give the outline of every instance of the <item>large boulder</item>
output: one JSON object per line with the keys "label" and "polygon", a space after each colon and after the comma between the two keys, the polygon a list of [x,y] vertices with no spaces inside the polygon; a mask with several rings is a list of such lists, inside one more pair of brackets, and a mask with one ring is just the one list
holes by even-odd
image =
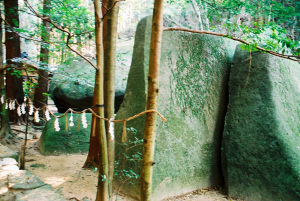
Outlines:
{"label": "large boulder", "polygon": [[243,51],[239,45],[236,50],[230,74],[229,89],[229,103],[223,139],[222,164],[225,180],[229,195],[247,200],[262,200],[266,201],[295,200],[300,200],[300,125],[300,65],[296,62],[259,52],[253,52],[251,62],[249,56],[249,52]]}
{"label": "large boulder", "polygon": [[[89,108],[92,106],[94,87],[95,73],[95,69],[83,59],[77,58],[67,63],[59,65],[52,78],[50,84],[50,94],[59,112],[61,113],[65,112],[69,107],[77,111],[80,111],[84,109]],[[115,90],[115,104],[116,112],[118,108],[119,108],[124,96],[126,86],[127,76],[128,71],[126,65],[125,60],[126,56],[122,61],[119,61],[117,67],[116,71]],[[123,54],[127,56],[127,51]]]}
{"label": "large boulder", "polygon": [[79,111],[92,106],[93,94],[95,75],[95,69],[84,61],[80,59],[81,60],[74,60],[68,64],[64,64],[60,65],[54,74],[51,80],[50,85],[50,94],[59,112],[63,112],[70,108]]}
{"label": "large boulder", "polygon": [[[92,114],[90,113],[86,114],[87,123],[89,127],[85,128],[82,127],[81,119],[77,120],[82,116],[79,114],[73,114],[73,118],[74,126],[70,127],[69,125],[70,123],[69,119],[71,114],[69,112],[67,119],[67,128],[66,125],[66,118],[64,117],[59,119],[59,123],[60,131],[55,131],[54,124],[54,118],[47,122],[44,128],[40,139],[39,140],[39,146],[41,154],[46,155],[64,154],[75,153],[87,153],[89,149],[90,135],[91,128],[90,125]],[[80,122],[80,126],[78,129],[78,122]],[[61,114],[55,114],[59,116],[63,114]]]}
{"label": "large boulder", "polygon": [[[160,74],[160,84],[158,110],[168,121],[163,125],[161,119],[157,118],[155,161],[153,177],[153,200],[158,200],[188,192],[201,188],[214,186],[222,183],[222,177],[220,160],[221,142],[225,114],[227,102],[227,83],[232,52],[237,44],[216,36],[196,34],[184,32],[166,31],[163,35],[162,52]],[[152,22],[151,17],[146,17],[138,24],[135,41],[132,65],[130,71],[124,100],[117,114],[117,119],[127,118],[145,110],[147,91],[147,80],[149,57],[149,48]],[[122,184],[121,190],[128,195],[136,197],[140,196],[139,189],[139,180],[135,179],[140,173],[140,157],[142,150],[141,142],[143,138],[145,120],[144,116],[127,122],[128,134],[128,143],[121,144],[122,124],[115,124],[117,163],[116,164],[117,183]],[[228,43],[233,47],[227,48]],[[124,183],[126,179],[130,181]]]}

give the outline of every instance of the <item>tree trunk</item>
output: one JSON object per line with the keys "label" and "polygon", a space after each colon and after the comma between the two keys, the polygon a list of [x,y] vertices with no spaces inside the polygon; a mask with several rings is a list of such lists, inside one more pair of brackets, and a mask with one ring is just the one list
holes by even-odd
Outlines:
{"label": "tree trunk", "polygon": [[[48,78],[48,74],[47,70],[39,70],[38,73],[38,85],[35,91],[34,98],[34,106],[38,108],[40,108],[47,104],[47,101],[48,97],[44,95],[44,94],[48,92],[48,87],[49,83]],[[49,43],[43,43],[41,44],[40,57],[40,61],[41,65],[44,69],[48,67],[49,59]],[[42,41],[49,41],[50,35],[50,24],[47,20],[43,20],[43,24],[41,36]],[[50,7],[51,1],[49,0],[44,0],[43,3],[43,16],[46,16],[50,11]]]}
{"label": "tree trunk", "polygon": [[[5,108],[5,102],[6,96],[5,96],[3,105],[2,103],[0,109],[1,120],[0,139],[6,138],[8,133],[10,133],[10,131],[9,120],[7,111]],[[3,32],[1,28],[0,33],[0,71],[0,88],[2,97],[4,95],[5,95],[4,75],[3,66],[3,51],[2,44]],[[2,19],[0,19],[0,27],[2,27]],[[1,9],[0,11],[0,17],[1,15]]]}
{"label": "tree trunk", "polygon": [[[96,102],[97,114],[103,117],[104,115],[104,109],[102,106],[104,102],[103,97],[103,63],[104,58],[103,49],[103,26],[101,4],[100,0],[94,0],[95,14],[95,31],[96,45],[97,65],[95,85],[96,89],[95,90],[96,94],[94,94]],[[98,187],[97,192],[96,201],[105,201],[109,200],[108,191],[108,161],[107,146],[107,142],[105,130],[105,124],[104,120],[97,118],[96,123],[99,127],[99,138],[100,150],[99,157],[100,159],[99,170]]]}
{"label": "tree trunk", "polygon": [[[156,110],[157,108],[157,104],[159,88],[159,71],[161,52],[161,43],[163,28],[163,0],[155,0],[154,6],[151,37],[149,66],[148,85],[147,110],[153,109]],[[155,113],[147,113],[146,116],[145,130],[144,134],[143,151],[142,161],[141,180],[141,201],[148,201],[152,200],[152,181],[153,165],[155,164],[154,159],[155,138],[156,130],[156,117]]]}
{"label": "tree trunk", "polygon": [[195,0],[191,0],[192,4],[193,7],[197,14],[198,18],[199,26],[200,26],[200,30],[202,31],[204,30],[202,18],[201,13],[199,6]]}
{"label": "tree trunk", "polygon": [[[107,7],[109,8],[114,7],[108,11],[105,17],[106,19],[106,28],[103,29],[106,30],[104,37],[105,38],[104,47],[104,87],[105,85],[104,92],[104,105],[105,117],[109,119],[114,118],[114,113],[115,107],[114,109],[115,99],[115,79],[116,57],[116,48],[117,38],[118,32],[117,34],[118,17],[119,5],[118,1],[115,5],[116,0],[109,0]],[[109,129],[109,122],[106,122],[106,132],[108,148],[108,152],[109,174],[109,195],[111,200],[112,198],[113,191],[112,187],[114,171],[115,151],[115,145],[114,134],[110,134]]]}
{"label": "tree trunk", "polygon": [[[92,121],[90,137],[90,145],[88,155],[84,165],[83,164],[83,168],[99,167],[100,161],[99,155],[100,151],[100,146],[99,139],[100,131],[99,124],[96,124],[96,119],[97,119],[93,114],[92,119]],[[96,94],[100,92],[96,91],[100,89],[96,85],[96,79],[95,81],[94,94],[93,101],[93,105],[97,105],[96,100],[97,96]],[[104,46],[104,36],[106,32],[105,30],[106,20],[106,16],[103,20],[103,29],[102,27],[103,33],[102,32],[103,40],[103,48]],[[102,3],[102,13],[105,13],[106,11],[105,7],[107,7],[107,0],[103,0]],[[93,110],[96,112],[97,108],[96,106]]]}
{"label": "tree trunk", "polygon": [[[19,66],[20,64],[12,61],[12,59],[21,57],[20,42],[20,38],[15,34],[6,26],[5,38],[6,52],[6,58],[7,62],[6,62],[8,66]],[[24,97],[22,82],[22,76],[18,75],[11,75],[14,71],[12,68],[11,70],[7,70],[6,75],[6,92],[7,98],[12,99],[17,99],[18,103],[23,103]],[[5,18],[8,23],[15,28],[19,28],[19,23],[18,4],[18,0],[4,0],[5,10]],[[17,123],[19,119],[16,110],[9,112],[10,120]]]}

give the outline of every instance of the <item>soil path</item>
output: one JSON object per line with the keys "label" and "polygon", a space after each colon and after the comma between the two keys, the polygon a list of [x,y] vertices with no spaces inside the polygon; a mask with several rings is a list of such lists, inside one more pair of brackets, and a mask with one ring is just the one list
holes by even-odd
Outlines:
{"label": "soil path", "polygon": [[[53,187],[53,191],[61,193],[66,200],[83,201],[95,200],[97,189],[97,185],[98,175],[97,171],[87,170],[81,168],[84,163],[87,156],[86,154],[76,154],[52,156],[44,156],[39,153],[37,143],[38,139],[31,139],[33,140],[28,140],[27,147],[26,161],[25,168],[31,172],[45,183],[50,185]],[[184,201],[182,200],[191,201],[237,201],[238,199],[230,198],[223,193],[222,189],[204,189],[172,198],[167,199],[164,201]],[[19,151],[24,140],[23,139],[16,140],[14,145],[6,145],[10,148]],[[114,196],[114,200],[133,201],[134,199],[115,194]],[[40,131],[34,131],[37,135],[38,138],[40,135]],[[17,136],[21,136],[21,133],[17,133]]]}

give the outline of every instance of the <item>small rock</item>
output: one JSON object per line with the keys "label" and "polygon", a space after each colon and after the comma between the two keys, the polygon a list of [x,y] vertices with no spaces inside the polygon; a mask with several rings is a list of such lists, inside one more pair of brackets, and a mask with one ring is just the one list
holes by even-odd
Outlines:
{"label": "small rock", "polygon": [[0,169],[8,171],[18,171],[19,169],[20,168],[16,165],[6,165],[8,166],[4,166],[0,167]]}
{"label": "small rock", "polygon": [[1,160],[0,163],[2,166],[13,165],[17,165],[18,164],[16,160],[13,158],[5,158]]}
{"label": "small rock", "polygon": [[82,201],[92,201],[92,199],[88,197],[84,197],[83,199],[82,197]]}

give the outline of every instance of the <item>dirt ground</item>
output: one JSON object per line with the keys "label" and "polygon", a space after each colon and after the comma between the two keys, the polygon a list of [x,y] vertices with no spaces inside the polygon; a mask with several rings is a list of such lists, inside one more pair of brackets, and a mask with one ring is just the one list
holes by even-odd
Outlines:
{"label": "dirt ground", "polygon": [[[87,156],[86,154],[76,154],[52,156],[44,156],[40,154],[37,144],[38,139],[31,139],[33,140],[28,140],[26,152],[26,161],[25,168],[34,174],[44,182],[53,186],[55,191],[61,192],[66,199],[67,200],[82,201],[95,200],[96,195],[98,175],[97,171],[87,170],[81,168],[84,163]],[[203,189],[183,195],[167,199],[164,201],[184,201],[182,200],[191,201],[236,201],[239,199],[234,199],[229,197],[224,194],[221,188],[217,188],[213,189]],[[17,139],[13,145],[8,145],[9,148],[19,151],[21,146],[25,141],[22,139]],[[113,200],[133,201],[134,199],[119,195],[115,192]],[[36,136],[39,137],[42,131],[35,130]],[[15,131],[20,136],[22,134]],[[20,130],[19,128],[14,130]]]}

